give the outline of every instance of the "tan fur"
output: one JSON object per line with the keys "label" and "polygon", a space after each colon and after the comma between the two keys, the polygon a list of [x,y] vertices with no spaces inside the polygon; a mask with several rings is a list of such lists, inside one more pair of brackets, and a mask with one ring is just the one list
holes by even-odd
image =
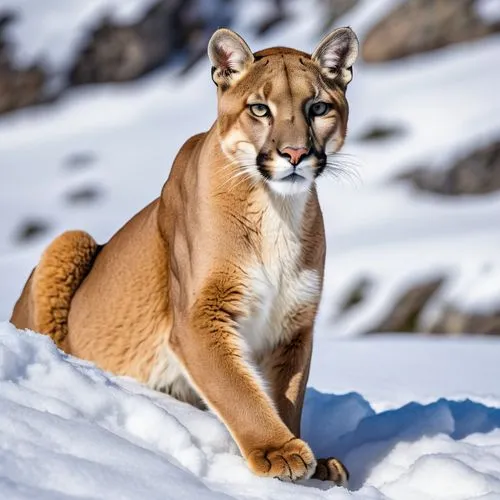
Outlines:
{"label": "tan fur", "polygon": [[65,341],[68,331],[68,317],[71,300],[74,294],[90,270],[98,248],[97,244],[91,236],[82,231],[67,231],[53,241],[44,252],[37,267],[32,272],[14,309],[11,320],[18,328],[31,328],[50,336],[60,348],[64,348]]}
{"label": "tan fur", "polygon": [[[14,325],[51,335],[61,348],[116,374],[127,375],[194,405],[209,407],[224,421],[254,473],[289,480],[311,477],[316,468],[316,477],[344,484],[348,473],[337,459],[316,460],[308,445],[300,439],[300,420],[312,349],[312,331],[322,288],[325,251],[324,227],[314,182],[327,166],[324,160],[340,148],[346,135],[347,105],[344,92],[351,72],[341,65],[353,61],[354,34],[345,28],[321,43],[316,58],[292,49],[276,48],[252,54],[242,39],[228,30],[217,30],[208,48],[214,66],[213,77],[218,86],[219,117],[209,131],[190,138],[179,151],[160,197],[131,219],[100,251],[91,236],[81,232],[64,233],[47,248],[23,291],[11,317]],[[318,100],[331,104],[326,115],[308,119],[308,108]],[[257,117],[251,107],[256,102],[267,104],[271,114]],[[282,153],[291,150],[310,151],[304,159]],[[323,60],[332,61],[332,69],[323,67]]]}

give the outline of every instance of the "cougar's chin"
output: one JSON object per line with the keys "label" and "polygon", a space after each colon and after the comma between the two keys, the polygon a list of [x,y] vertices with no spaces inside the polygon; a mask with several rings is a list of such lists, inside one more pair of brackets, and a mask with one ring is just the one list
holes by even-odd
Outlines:
{"label": "cougar's chin", "polygon": [[299,174],[293,173],[281,179],[276,179],[268,180],[267,183],[270,189],[274,192],[282,196],[292,196],[300,194],[306,192],[310,189],[312,182]]}

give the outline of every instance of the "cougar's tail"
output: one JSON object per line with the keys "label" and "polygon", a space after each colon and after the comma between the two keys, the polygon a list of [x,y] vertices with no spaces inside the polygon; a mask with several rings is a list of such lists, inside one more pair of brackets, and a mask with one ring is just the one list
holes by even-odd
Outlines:
{"label": "cougar's tail", "polygon": [[88,233],[81,231],[68,231],[56,238],[43,253],[39,263],[32,272],[13,310],[11,321],[17,328],[27,328],[50,336],[58,346],[62,346],[68,332],[68,319],[71,301],[76,291],[89,272],[99,251],[100,247]]}

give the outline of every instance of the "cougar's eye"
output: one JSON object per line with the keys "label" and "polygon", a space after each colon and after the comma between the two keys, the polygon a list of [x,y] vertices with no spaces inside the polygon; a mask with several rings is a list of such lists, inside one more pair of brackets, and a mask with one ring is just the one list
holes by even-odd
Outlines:
{"label": "cougar's eye", "polygon": [[269,116],[270,114],[270,110],[268,106],[264,104],[253,104],[249,106],[249,107],[253,115],[260,117]]}
{"label": "cougar's eye", "polygon": [[322,116],[326,114],[330,109],[330,105],[327,103],[319,101],[311,105],[310,110],[310,115],[314,117],[318,116]]}

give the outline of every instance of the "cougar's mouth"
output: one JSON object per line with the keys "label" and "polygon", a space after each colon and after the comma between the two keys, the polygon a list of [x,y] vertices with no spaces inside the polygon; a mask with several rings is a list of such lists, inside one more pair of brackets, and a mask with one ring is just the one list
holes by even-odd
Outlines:
{"label": "cougar's mouth", "polygon": [[278,180],[281,182],[299,182],[307,180],[301,175],[295,172],[294,172]]}

